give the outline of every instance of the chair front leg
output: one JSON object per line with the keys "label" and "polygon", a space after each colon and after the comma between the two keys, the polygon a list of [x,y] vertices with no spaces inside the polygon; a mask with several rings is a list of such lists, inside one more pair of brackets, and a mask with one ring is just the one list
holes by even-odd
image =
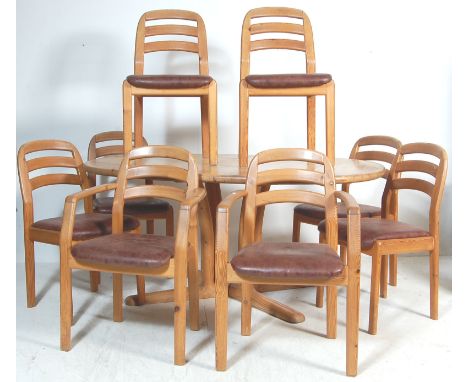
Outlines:
{"label": "chair front leg", "polygon": [[223,371],[227,369],[227,337],[228,315],[228,286],[226,274],[226,265],[224,265],[224,269],[220,269],[217,263],[216,275],[215,294],[215,336],[216,370]]}
{"label": "chair front leg", "polygon": [[369,325],[368,332],[374,336],[377,332],[378,311],[379,297],[379,293],[381,266],[381,255],[373,255],[372,258],[371,288],[370,295]]}
{"label": "chair front leg", "polygon": [[144,305],[146,302],[145,280],[145,277],[141,275],[137,275],[136,277],[137,291],[137,299],[138,305]]}
{"label": "chair front leg", "polygon": [[70,269],[65,265],[61,264],[60,277],[60,349],[63,351],[69,351],[71,348],[71,329],[73,312],[72,303],[72,274]]}
{"label": "chair front leg", "polygon": [[336,338],[337,328],[337,286],[329,286],[326,288],[327,298],[326,296],[327,308],[327,338],[334,339]]}
{"label": "chair front leg", "polygon": [[251,323],[252,301],[252,295],[253,285],[249,283],[242,283],[241,286],[242,299],[241,312],[241,335],[246,336],[251,336]]}
{"label": "chair front leg", "polygon": [[347,300],[346,307],[347,311],[346,316],[346,372],[347,376],[356,376],[358,369],[358,349],[359,327],[359,312],[360,288],[359,275],[356,277],[351,277],[347,289]]}
{"label": "chair front leg", "polygon": [[34,241],[30,240],[31,239],[25,237],[24,244],[25,242],[25,263],[26,281],[27,303],[27,307],[30,308],[34,307],[36,305],[35,282],[35,262],[34,245]]}
{"label": "chair front leg", "polygon": [[438,299],[439,277],[439,245],[440,244],[436,243],[434,249],[430,253],[430,318],[434,320],[438,320]]}
{"label": "chair front leg", "polygon": [[113,273],[113,322],[123,322],[123,309],[122,305],[123,301],[122,284],[122,274]]}
{"label": "chair front leg", "polygon": [[199,310],[199,289],[198,266],[198,233],[196,228],[192,228],[190,236],[191,238],[188,253],[188,279],[189,301],[189,321],[191,330],[196,331],[200,329]]}

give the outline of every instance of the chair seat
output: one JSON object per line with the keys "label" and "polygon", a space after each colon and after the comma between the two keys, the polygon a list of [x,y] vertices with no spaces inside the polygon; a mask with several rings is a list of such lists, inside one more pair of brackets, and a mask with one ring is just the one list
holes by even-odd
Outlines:
{"label": "chair seat", "polygon": [[150,89],[191,89],[204,87],[209,85],[213,80],[211,76],[193,75],[129,75],[126,80],[134,87]]}
{"label": "chair seat", "polygon": [[[92,213],[87,214],[77,214],[75,218],[74,229],[72,239],[76,241],[85,240],[105,235],[108,235],[112,233],[112,216],[108,214]],[[37,221],[30,226],[34,228],[52,231],[60,231],[62,227],[62,217],[58,217],[56,218],[51,218]],[[139,220],[129,216],[124,216],[124,230],[127,231],[135,229],[139,227]]]}
{"label": "chair seat", "polygon": [[337,255],[328,245],[312,243],[271,243],[261,242],[246,247],[240,250],[237,256],[234,257],[231,262],[232,267],[239,276],[247,278],[256,278],[282,280],[289,281],[309,279],[328,279],[340,275],[343,270],[343,264],[341,260]]}
{"label": "chair seat", "polygon": [[[361,221],[361,249],[368,249],[372,247],[375,241],[380,240],[405,239],[419,237],[431,237],[430,233],[417,227],[402,222],[383,219],[362,218]],[[347,219],[341,217],[338,221],[338,231],[339,241],[344,242],[346,241],[347,228]],[[325,228],[325,220],[319,223],[318,228],[320,232],[324,232]]]}
{"label": "chair seat", "polygon": [[[317,220],[321,220],[325,219],[325,211],[324,207],[307,204],[299,204],[294,208],[294,212],[296,212],[300,214]],[[364,204],[359,204],[360,212],[362,218],[367,217],[380,217],[381,213],[381,208],[373,206]],[[347,218],[347,213],[345,205],[342,202],[337,204],[338,209],[337,213],[339,218]]]}
{"label": "chair seat", "polygon": [[315,87],[329,83],[332,79],[332,75],[328,74],[313,73],[315,74],[279,74],[257,75],[250,75],[245,77],[246,82],[251,86],[257,88],[292,88]]}
{"label": "chair seat", "polygon": [[118,266],[128,266],[146,268],[158,268],[167,265],[174,253],[175,241],[174,237],[143,234],[138,234],[124,233],[122,234],[113,234],[85,241],[74,245],[71,251],[72,255],[76,260],[96,264],[102,264]]}
{"label": "chair seat", "polygon": [[[136,199],[125,200],[124,213],[127,215],[143,218],[147,217],[152,219],[156,215],[169,211],[171,207],[169,203],[163,200],[159,200],[152,198],[140,198]],[[94,200],[94,212],[109,214],[112,213],[113,197],[102,197]]]}

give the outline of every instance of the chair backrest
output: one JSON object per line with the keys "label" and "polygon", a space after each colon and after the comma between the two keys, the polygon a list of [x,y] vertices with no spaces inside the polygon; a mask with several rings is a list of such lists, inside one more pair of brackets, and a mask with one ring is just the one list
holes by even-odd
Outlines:
{"label": "chair backrest", "polygon": [[[37,189],[46,186],[62,184],[77,185],[84,189],[89,187],[89,182],[84,169],[82,159],[80,154],[74,145],[68,142],[59,140],[37,140],[23,144],[18,151],[18,170],[23,202],[24,217],[31,223],[33,219],[33,201],[32,192]],[[49,173],[31,177],[30,173],[34,171],[49,168]],[[34,158],[26,158],[30,154],[39,152],[44,152],[42,156],[34,155]],[[62,155],[56,156],[46,153],[48,151],[61,152]],[[63,168],[74,169],[74,173],[64,173]]]}
{"label": "chair backrest", "polygon": [[[98,133],[92,137],[89,143],[88,150],[88,160],[92,160],[98,158],[110,155],[116,155],[124,153],[124,147],[123,143],[124,137],[123,131],[108,131],[106,132]],[[121,141],[121,144],[105,145],[97,145],[106,142],[111,142],[114,141]],[[148,146],[147,140],[142,136],[142,146]],[[133,133],[132,138],[134,144],[134,135]]]}
{"label": "chair backrest", "polygon": [[[398,151],[402,144],[398,139],[388,136],[366,136],[359,139],[354,145],[349,156],[350,159],[367,160],[382,162],[386,167],[386,171],[382,178],[387,178],[390,169],[396,157]],[[362,148],[367,146],[378,146],[371,149],[373,150],[361,150]]]}
{"label": "chair backrest", "polygon": [[[250,10],[245,16],[242,29],[241,46],[241,72],[240,76],[241,80],[250,74],[250,52],[254,51],[270,49],[282,49],[300,51],[305,53],[306,59],[306,73],[310,74],[315,72],[315,56],[312,30],[309,18],[302,10],[283,7],[263,7]],[[280,22],[251,22],[265,17],[285,20]],[[269,34],[267,38],[252,40],[252,36],[260,35],[261,34]],[[290,36],[292,34],[302,36],[302,40],[286,38],[282,35]],[[291,19],[299,20],[303,23],[291,23]],[[281,37],[269,37],[276,36],[281,33]]]}
{"label": "chair backrest", "polygon": [[[402,145],[398,152],[396,160],[390,170],[382,198],[382,217],[392,215],[392,197],[398,198],[398,191],[403,189],[420,191],[426,194],[430,197],[429,225],[429,230],[431,234],[438,237],[440,203],[443,195],[447,171],[448,161],[446,151],[441,147],[437,145],[429,143],[412,143],[410,144]],[[432,159],[436,159],[438,163],[420,158],[423,155],[428,156]],[[429,178],[434,181],[427,180],[423,178]],[[411,156],[415,154],[417,158]]]}
{"label": "chair backrest", "polygon": [[[207,40],[205,26],[202,17],[194,12],[183,10],[154,10],[144,13],[141,17],[139,21],[136,34],[135,47],[134,74],[139,75],[144,74],[144,55],[148,53],[164,51],[180,51],[194,53],[199,56],[199,75],[209,75],[208,64],[208,57]],[[192,39],[196,38],[196,42],[181,39],[173,40],[161,40],[162,36],[184,36]],[[194,22],[195,26],[176,23],[176,20],[186,20]],[[170,20],[171,24],[166,24],[167,20]],[[146,41],[149,37],[153,41]]]}
{"label": "chair backrest", "polygon": [[[335,187],[335,180],[333,167],[326,155],[312,150],[296,148],[292,149],[281,148],[263,151],[256,155],[250,162],[246,185],[247,195],[243,203],[241,220],[243,236],[240,241],[241,248],[254,242],[255,234],[255,225],[257,208],[276,203],[306,203],[320,206],[325,208],[327,225],[327,243],[336,251],[337,241],[337,233],[336,229],[337,219],[337,207],[334,195]],[[287,188],[289,189],[272,190],[264,191],[261,186],[282,185],[289,185],[300,184],[321,186],[323,191]]]}
{"label": "chair backrest", "polygon": [[[180,203],[188,197],[194,190],[198,188],[199,183],[197,167],[193,158],[189,151],[178,147],[157,145],[136,148],[125,154],[124,158],[120,167],[117,182],[112,213],[113,217],[113,232],[122,232],[123,214],[123,209],[126,199],[143,198],[169,199]],[[187,186],[185,190],[174,185],[148,184],[129,184],[129,181],[152,178],[180,183],[185,183]]]}

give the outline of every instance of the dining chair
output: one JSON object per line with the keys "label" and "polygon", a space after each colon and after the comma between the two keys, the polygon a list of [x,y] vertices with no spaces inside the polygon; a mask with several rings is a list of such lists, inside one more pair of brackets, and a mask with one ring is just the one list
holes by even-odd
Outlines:
{"label": "dining chair", "polygon": [[[207,193],[203,188],[199,188],[197,168],[193,158],[189,152],[181,148],[169,146],[147,146],[134,149],[125,154],[118,175],[117,183],[100,185],[67,197],[64,212],[64,224],[60,236],[61,269],[60,319],[61,323],[61,350],[67,351],[71,349],[72,297],[71,274],[73,269],[82,269],[103,272],[111,272],[113,276],[113,320],[119,322],[123,320],[122,299],[122,274],[154,276],[166,278],[174,278],[174,364],[181,365],[185,363],[186,300],[187,291],[186,284],[188,278],[189,318],[191,330],[199,330],[197,237],[198,233],[197,206]],[[123,233],[123,213],[127,200],[142,198],[170,199],[180,205],[175,237],[159,236],[153,234]],[[76,218],[75,214],[78,202],[94,194],[115,190],[112,214],[112,234],[80,243],[73,244],[72,233]],[[146,178],[165,179],[171,185],[143,184],[132,185],[131,181]],[[176,186],[181,183],[186,184],[185,189]]]}
{"label": "dining chair", "polygon": [[[228,287],[230,283],[241,284],[242,293],[241,314],[241,335],[251,335],[251,296],[253,286],[259,284],[304,285],[327,286],[327,296],[336,294],[336,286],[341,285],[347,288],[346,338],[346,373],[353,376],[357,373],[359,305],[360,239],[360,219],[358,205],[350,195],[342,191],[335,191],[335,181],[332,163],[325,155],[315,151],[304,149],[272,149],[257,154],[250,162],[245,189],[231,193],[218,205],[217,214],[216,247],[215,335],[216,351],[216,369],[221,371],[227,368],[227,351]],[[326,243],[286,243],[258,241],[256,233],[256,215],[258,207],[277,203],[308,203],[325,207],[327,228]],[[337,255],[337,207],[336,198],[345,203],[348,213],[348,251],[343,259]],[[234,202],[242,200],[239,228],[239,251],[229,262],[229,221]],[[333,298],[327,298],[327,337],[336,338],[336,305]],[[301,188],[271,189],[271,185],[298,184],[319,186],[322,191]],[[285,161],[302,163],[302,168],[288,168]],[[261,192],[264,185],[268,185],[268,190]]]}
{"label": "dining chair", "polygon": [[[19,148],[17,158],[19,178],[23,203],[23,220],[25,255],[26,284],[27,296],[27,308],[36,306],[35,277],[35,262],[34,243],[36,242],[59,245],[60,231],[63,223],[61,217],[48,218],[35,221],[34,214],[33,191],[43,187],[55,185],[73,185],[78,186],[83,190],[89,188],[89,181],[83,166],[82,158],[75,146],[69,142],[58,140],[36,140],[25,143]],[[108,214],[92,213],[92,200],[88,198],[84,201],[84,213],[76,214],[76,222],[71,238],[75,243],[111,233],[112,225],[112,219]],[[139,225],[138,220],[125,215],[124,222],[125,232],[137,229]],[[90,272],[90,279],[91,291],[97,291],[99,282],[99,272]]]}
{"label": "dining chair", "polygon": [[[390,167],[396,157],[397,151],[401,147],[401,143],[398,139],[388,136],[366,136],[357,140],[350,153],[349,158],[355,160],[368,160],[380,162],[386,167],[386,171],[382,178],[386,179],[388,175]],[[299,204],[294,208],[293,225],[292,242],[300,242],[300,233],[301,223],[310,224],[316,226],[325,218],[325,208],[315,205]],[[359,204],[361,218],[367,217],[374,218],[380,218],[381,214],[381,208],[376,206],[364,204]],[[382,297],[387,297],[388,261],[388,256],[382,256],[382,270],[380,292]],[[397,279],[397,256],[390,256],[390,284],[396,287]],[[318,287],[316,297],[316,306],[323,307],[323,288]],[[346,209],[344,205],[340,203],[338,205],[338,217],[342,218],[346,217]],[[342,184],[342,190],[349,193],[350,184]],[[340,247],[340,251],[344,251],[346,247]]]}
{"label": "dining chair", "polygon": [[[217,164],[217,92],[216,81],[209,76],[207,38],[204,22],[200,15],[194,12],[183,10],[155,10],[144,13],[138,22],[135,45],[134,74],[127,77],[123,84],[124,145],[126,151],[132,150],[132,110],[134,119],[135,147],[142,146],[143,126],[143,97],[200,97],[202,137],[202,152],[203,158],[209,160],[209,164]],[[175,51],[186,52],[198,55],[199,69],[197,74],[186,75],[164,74],[144,74],[145,55],[151,52]],[[190,25],[182,24],[180,20],[184,22],[194,24]],[[134,100],[132,109],[132,96]]]}
{"label": "dining chair", "polygon": [[[330,74],[316,73],[314,44],[311,23],[306,13],[298,9],[279,7],[264,7],[250,10],[245,16],[242,29],[239,98],[239,160],[241,166],[247,166],[248,162],[249,97],[256,96],[307,96],[307,149],[315,149],[316,141],[315,117],[316,111],[315,96],[320,95],[325,96],[326,142],[326,155],[334,164],[335,156],[335,129],[334,125],[335,111],[334,95],[335,89],[334,82]],[[280,74],[250,74],[250,61],[251,51],[278,49],[305,52],[306,73]],[[278,21],[264,21],[265,18],[269,19],[273,18]]]}
{"label": "dining chair", "polygon": [[[153,234],[155,225],[154,221],[160,219],[165,221],[165,234],[168,236],[174,236],[174,216],[173,209],[170,203],[164,200],[146,198],[144,199],[134,199],[127,201],[124,211],[125,215],[132,216],[140,220],[146,220],[146,233]],[[124,152],[122,131],[108,131],[94,135],[90,141],[88,148],[88,160],[92,160],[112,155],[122,155]],[[94,198],[93,203],[94,212],[112,214],[113,197],[103,196],[104,197]],[[137,276],[138,304],[145,304],[145,283],[144,276]],[[87,175],[92,180],[92,185],[96,185],[96,174]],[[143,146],[148,146],[147,140],[142,136],[142,142]],[[153,180],[149,179],[145,179],[145,184],[152,184]],[[111,142],[120,144],[109,144]]]}
{"label": "dining chair", "polygon": [[[439,252],[440,235],[439,230],[440,206],[444,190],[444,186],[447,172],[447,153],[441,146],[429,143],[409,143],[401,146],[389,172],[382,198],[381,208],[382,212],[381,219],[361,218],[361,252],[372,256],[371,288],[370,293],[369,334],[377,334],[378,308],[382,258],[388,255],[399,255],[429,251],[430,277],[430,317],[434,320],[438,319]],[[402,190],[412,190],[421,192],[428,195],[430,199],[429,220],[429,231],[397,220],[398,213],[399,197]],[[347,219],[338,218],[338,225],[339,243],[345,245],[348,240],[346,236],[347,228]],[[322,235],[327,229],[323,220],[318,227]]]}

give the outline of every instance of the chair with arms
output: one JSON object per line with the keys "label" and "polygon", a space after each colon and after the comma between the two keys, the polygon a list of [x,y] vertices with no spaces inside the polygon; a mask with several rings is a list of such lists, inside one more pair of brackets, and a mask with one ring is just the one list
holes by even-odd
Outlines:
{"label": "chair with arms", "polygon": [[[170,203],[164,200],[150,199],[146,199],[133,199],[126,202],[124,213],[129,216],[132,216],[140,220],[146,220],[146,233],[150,234],[154,234],[154,220],[161,219],[165,220],[165,232],[167,236],[174,236],[174,224],[173,209]],[[88,160],[90,160],[111,155],[123,154],[124,150],[123,141],[123,131],[109,131],[94,135],[90,141],[88,148]],[[113,197],[102,197],[94,199],[93,204],[94,211],[100,213],[112,213]],[[143,276],[137,276],[138,304],[145,304],[145,281]],[[103,143],[115,142],[121,141],[123,144],[103,145]],[[96,183],[96,174],[89,176],[95,186]],[[148,146],[146,139],[142,136],[142,142],[143,146]],[[145,179],[145,184],[152,184],[152,179]]]}
{"label": "chair with arms", "polygon": [[[219,204],[217,216],[216,245],[216,296],[215,319],[216,353],[216,370],[225,370],[227,362],[227,309],[228,287],[230,283],[240,283],[242,288],[241,335],[251,335],[251,296],[253,285],[259,284],[300,285],[318,285],[327,287],[327,296],[336,294],[336,285],[347,286],[347,353],[346,371],[347,375],[357,375],[357,363],[360,267],[359,229],[360,219],[358,206],[350,195],[341,191],[335,191],[335,179],[332,165],[325,155],[311,150],[303,149],[274,149],[261,152],[252,159],[249,168],[245,190],[232,193]],[[273,243],[257,241],[256,228],[256,215],[258,207],[277,203],[306,203],[323,206],[326,210],[327,244],[309,243]],[[343,260],[337,255],[337,198],[344,202],[348,211],[349,229],[348,252]],[[229,263],[229,216],[234,203],[242,199],[242,206],[239,227],[239,252]],[[333,298],[327,299],[327,337],[336,338],[336,305],[332,304]],[[317,192],[301,189],[262,190],[261,186],[292,184],[298,183],[321,186],[323,192]],[[301,168],[287,168],[283,161],[293,161],[302,164]],[[263,169],[263,164],[267,167],[274,169]]]}
{"label": "chair with arms", "polygon": [[[198,310],[197,211],[198,203],[206,196],[206,191],[198,186],[199,179],[195,162],[189,152],[180,148],[168,146],[147,146],[134,149],[125,155],[120,168],[116,184],[104,184],[67,197],[64,212],[64,226],[61,232],[60,244],[61,256],[61,350],[68,351],[71,347],[72,297],[71,274],[72,269],[82,269],[113,273],[113,297],[114,306],[113,315],[114,321],[123,321],[122,301],[122,274],[156,276],[174,279],[175,306],[174,311],[174,363],[180,365],[185,364],[186,284],[188,279],[189,289],[190,329],[199,330],[199,317]],[[168,199],[179,203],[180,207],[175,237],[133,233],[123,233],[122,226],[123,211],[127,200],[146,198]],[[85,243],[73,244],[71,235],[76,219],[75,213],[77,204],[81,199],[112,190],[115,190],[112,214],[112,234],[105,237],[90,240]],[[155,178],[178,183],[186,183],[186,189],[169,185],[144,184],[130,186],[129,180]]]}
{"label": "chair with arms", "polygon": [[[208,159],[211,164],[217,164],[217,94],[216,81],[209,76],[208,63],[208,52],[205,26],[202,18],[197,13],[183,10],[155,10],[144,13],[140,18],[137,29],[135,44],[134,74],[127,77],[123,84],[124,141],[125,152],[132,148],[132,96],[134,100],[133,109],[134,119],[135,147],[142,146],[143,128],[143,97],[201,97],[202,154],[204,159]],[[145,54],[164,51],[178,51],[198,54],[199,70],[197,75],[152,75],[144,74]],[[196,38],[196,42],[179,39],[167,41],[160,39],[168,36],[183,36],[191,39]],[[179,24],[175,24],[176,19],[192,22],[196,26]],[[161,24],[169,19],[172,24]],[[155,42],[147,39],[157,39]]]}
{"label": "chair with arms", "polygon": [[[387,169],[382,178],[386,179],[388,175],[388,170],[396,157],[397,151],[401,147],[401,143],[398,139],[388,136],[367,136],[359,139],[354,145],[349,156],[349,159],[378,161],[386,165]],[[296,242],[300,241],[300,229],[301,223],[311,224],[317,226],[325,217],[325,209],[319,206],[300,204],[294,208],[293,227],[292,241]],[[361,218],[365,217],[380,218],[381,214],[380,207],[364,204],[359,204]],[[387,293],[388,263],[388,256],[382,257],[381,297],[386,297]],[[396,286],[397,262],[396,256],[390,256],[390,284]],[[318,288],[317,293],[316,304],[319,308],[323,306],[323,288]],[[338,218],[346,217],[346,210],[344,205],[340,203],[338,206]],[[342,190],[349,193],[350,184],[342,184]],[[369,146],[373,146],[371,150],[361,150]],[[343,248],[339,250],[345,250],[345,246]]]}
{"label": "chair with arms", "polygon": [[[334,82],[330,74],[320,74],[315,72],[315,57],[313,36],[310,22],[308,17],[302,10],[290,8],[276,7],[264,7],[250,10],[245,16],[242,29],[241,46],[241,61],[239,98],[239,160],[241,166],[248,166],[248,140],[249,96],[307,96],[307,149],[315,149],[315,115],[316,111],[315,98],[319,94],[325,96],[326,112],[326,154],[333,164],[335,159],[334,94]],[[283,49],[304,52],[306,60],[306,73],[282,74],[250,74],[250,58],[251,52],[269,49]],[[281,22],[262,22],[262,18],[270,18],[281,19]],[[302,36],[302,40],[291,39],[292,35]],[[275,34],[281,34],[288,37],[269,37]],[[254,41],[251,36],[260,37],[267,35]],[[294,23],[290,20],[301,20],[301,23]]]}
{"label": "chair with arms", "polygon": [[[443,194],[447,170],[447,155],[444,149],[437,145],[428,143],[412,143],[401,146],[396,158],[389,172],[382,198],[382,219],[361,218],[361,252],[372,256],[372,265],[369,320],[369,334],[377,334],[379,291],[382,257],[389,255],[400,255],[424,251],[428,251],[430,255],[430,317],[438,320],[439,248],[439,224],[440,206]],[[414,190],[427,194],[430,198],[429,223],[429,231],[397,220],[398,213],[397,209],[400,190]],[[339,239],[339,244],[347,244],[346,236],[347,224],[346,219],[338,219]],[[321,222],[318,227],[322,234],[326,231],[325,223]],[[425,155],[434,158],[437,163],[425,159]],[[425,177],[433,178],[433,182],[427,181]]]}
{"label": "chair with arms", "polygon": [[[18,151],[18,168],[23,204],[23,214],[26,278],[27,298],[27,306],[33,308],[36,304],[35,281],[35,265],[34,242],[38,242],[50,244],[59,245],[59,238],[62,225],[62,217],[51,218],[34,221],[33,191],[40,188],[53,185],[65,184],[78,186],[83,190],[89,188],[89,181],[83,166],[82,158],[75,146],[68,142],[57,140],[37,140],[23,144]],[[76,222],[72,237],[73,242],[86,240],[111,233],[112,225],[111,215],[92,212],[92,199],[86,198],[84,207],[85,213],[76,215]],[[140,224],[137,219],[126,216],[124,220],[124,230],[136,230]],[[98,291],[99,273],[93,271],[90,276],[91,291]],[[37,170],[48,171],[43,175],[30,174]],[[57,155],[51,155],[50,151]]]}

